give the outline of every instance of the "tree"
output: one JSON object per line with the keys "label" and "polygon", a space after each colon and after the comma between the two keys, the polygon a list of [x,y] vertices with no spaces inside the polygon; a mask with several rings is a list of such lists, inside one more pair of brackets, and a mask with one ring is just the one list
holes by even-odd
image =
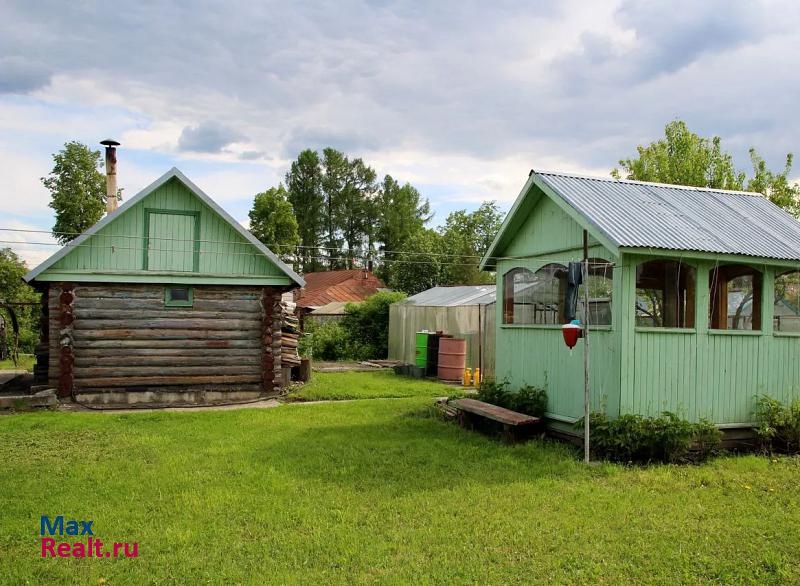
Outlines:
{"label": "tree", "polygon": [[53,230],[53,235],[60,243],[65,244],[96,223],[103,215],[105,208],[105,177],[99,170],[102,163],[100,151],[92,150],[80,142],[72,141],[66,143],[61,151],[53,155],[54,167],[48,176],[41,179],[44,185],[51,192],[51,201],[49,206],[55,210],[56,220]]}
{"label": "tree", "polygon": [[[432,217],[428,200],[423,198],[417,189],[408,183],[402,186],[389,175],[386,174],[377,195],[375,210],[377,224],[375,236],[382,245],[385,260],[391,261],[397,258],[397,251],[403,250],[411,238],[423,229],[425,225]],[[392,263],[387,261],[381,268],[380,273],[385,282],[391,281]]]}
{"label": "tree", "polygon": [[764,160],[752,147],[749,152],[753,168],[753,176],[748,182],[746,190],[763,194],[771,201],[795,216],[800,218],[800,186],[796,183],[792,184],[788,181],[788,176],[792,169],[793,157],[791,153],[787,154],[784,169],[781,173],[774,173],[768,169]]}
{"label": "tree", "polygon": [[396,254],[393,260],[388,262],[391,266],[390,279],[388,283],[392,289],[412,295],[442,284],[443,262],[449,262],[444,255],[444,244],[443,237],[435,230],[423,228],[409,237],[404,246],[404,252],[409,254]]}
{"label": "tree", "polygon": [[341,231],[344,241],[347,245],[346,255],[348,268],[353,268],[355,256],[367,256],[371,254],[374,234],[374,221],[375,197],[377,189],[375,171],[364,163],[362,159],[358,158],[347,161],[343,187],[338,200],[334,209],[336,224]]}
{"label": "tree", "polygon": [[345,185],[345,179],[349,162],[346,156],[338,150],[328,147],[323,150],[322,167],[323,167],[322,190],[324,201],[323,213],[324,217],[325,243],[329,257],[328,266],[329,270],[334,270],[341,267],[338,251],[341,247],[342,241],[338,236],[338,228],[337,223],[339,216],[336,209],[339,205]]}
{"label": "tree", "polygon": [[300,239],[298,232],[298,225],[292,205],[288,202],[288,195],[283,185],[279,184],[278,188],[270,188],[263,192],[257,194],[254,199],[253,206],[249,213],[250,223],[250,230],[252,234],[279,256],[286,257],[293,254]]}
{"label": "tree", "polygon": [[[0,300],[8,302],[35,302],[39,297],[35,290],[24,282],[22,278],[28,271],[27,266],[11,248],[2,248],[0,252]],[[38,339],[38,322],[39,308],[35,306],[15,306],[15,311],[20,325],[20,350],[29,353],[33,351]],[[11,334],[11,328],[7,328],[7,336]]]}
{"label": "tree", "polygon": [[720,189],[745,190],[764,194],[768,199],[796,216],[800,215],[800,186],[789,183],[788,176],[792,168],[793,158],[791,153],[787,155],[784,170],[778,173],[770,171],[762,157],[752,147],[749,152],[753,168],[753,176],[748,180],[745,172],[736,170],[731,155],[721,149],[721,137],[705,138],[691,132],[683,121],[675,120],[665,126],[665,138],[656,141],[645,147],[637,146],[637,158],[619,160],[622,172],[615,167],[610,174],[618,179],[623,176],[628,179]]}
{"label": "tree", "polygon": [[308,149],[300,153],[297,159],[292,163],[290,171],[286,175],[286,186],[288,199],[292,206],[298,225],[298,231],[302,247],[300,257],[303,271],[307,272],[319,270],[321,264],[318,259],[319,255],[320,237],[323,231],[323,216],[322,171],[319,156],[315,151]]}
{"label": "tree", "polygon": [[491,273],[479,271],[479,263],[501,226],[503,217],[495,202],[484,202],[478,209],[470,213],[463,210],[452,212],[448,217],[442,230],[443,241],[447,256],[442,277],[444,284],[456,285],[484,284],[494,282]]}

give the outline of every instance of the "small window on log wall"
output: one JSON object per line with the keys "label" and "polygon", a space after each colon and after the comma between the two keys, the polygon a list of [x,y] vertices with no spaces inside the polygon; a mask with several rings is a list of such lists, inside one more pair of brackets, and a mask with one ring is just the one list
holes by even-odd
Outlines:
{"label": "small window on log wall", "polygon": [[165,306],[182,307],[191,307],[193,304],[193,295],[192,288],[188,286],[168,286],[165,290]]}
{"label": "small window on log wall", "polygon": [[800,332],[800,271],[791,271],[777,276],[775,282],[774,325],[775,331],[788,332]]}
{"label": "small window on log wall", "polygon": [[566,286],[566,267],[559,264],[547,264],[534,273],[526,268],[518,267],[506,272],[503,281],[503,323],[520,325],[543,324],[564,324],[564,301]]}
{"label": "small window on log wall", "polygon": [[695,268],[679,261],[663,260],[656,260],[639,264],[636,268],[636,325],[648,327],[694,328],[695,303],[696,275]]}
{"label": "small window on log wall", "polygon": [[762,286],[762,274],[754,268],[744,265],[723,265],[712,270],[709,275],[710,300],[709,313],[709,325],[710,329],[761,330]]}

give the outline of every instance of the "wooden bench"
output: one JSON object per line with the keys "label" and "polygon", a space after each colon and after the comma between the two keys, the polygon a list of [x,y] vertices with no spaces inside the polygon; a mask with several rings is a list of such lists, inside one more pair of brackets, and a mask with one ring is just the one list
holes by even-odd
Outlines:
{"label": "wooden bench", "polygon": [[473,399],[465,398],[452,401],[448,404],[458,411],[459,423],[464,427],[471,429],[475,427],[476,418],[487,419],[501,424],[503,431],[502,435],[504,440],[511,443],[525,436],[540,423],[540,418],[520,413],[498,406]]}

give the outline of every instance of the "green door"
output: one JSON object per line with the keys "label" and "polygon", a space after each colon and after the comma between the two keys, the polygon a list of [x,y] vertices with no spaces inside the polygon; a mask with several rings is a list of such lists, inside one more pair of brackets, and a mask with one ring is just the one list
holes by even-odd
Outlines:
{"label": "green door", "polygon": [[198,218],[193,214],[162,213],[150,211],[148,215],[148,240],[146,264],[147,270],[160,271],[191,272],[196,270],[198,245],[196,241],[196,234]]}

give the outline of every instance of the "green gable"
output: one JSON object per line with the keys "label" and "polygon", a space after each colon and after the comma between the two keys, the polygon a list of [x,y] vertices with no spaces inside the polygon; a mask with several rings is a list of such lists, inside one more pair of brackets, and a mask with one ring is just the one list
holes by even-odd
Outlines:
{"label": "green gable", "polygon": [[302,284],[302,279],[245,230],[212,200],[175,168],[162,177],[28,274],[25,280],[50,281],[117,282],[211,284],[282,285]]}

